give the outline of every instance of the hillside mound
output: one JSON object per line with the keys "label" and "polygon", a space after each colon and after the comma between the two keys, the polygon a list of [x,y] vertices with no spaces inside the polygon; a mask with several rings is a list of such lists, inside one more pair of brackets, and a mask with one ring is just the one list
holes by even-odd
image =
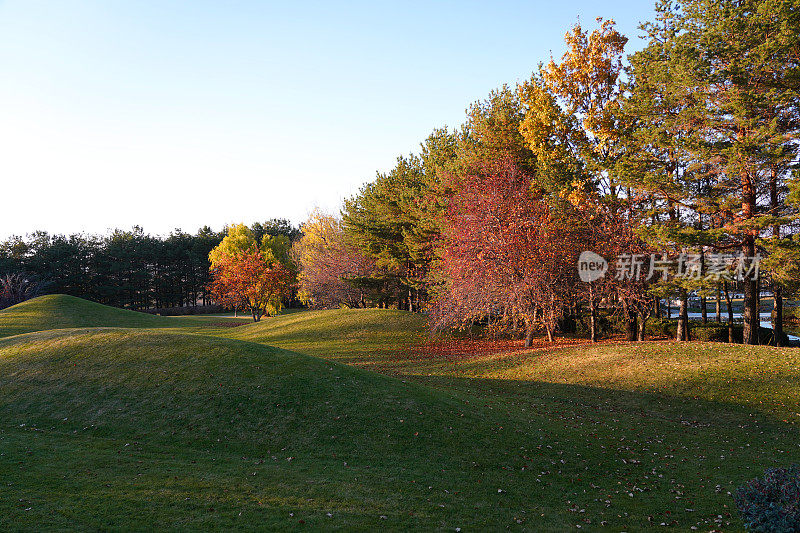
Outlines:
{"label": "hillside mound", "polygon": [[[0,311],[0,338],[30,332],[67,328],[102,327],[154,328],[177,327],[185,327],[204,323],[204,317],[182,317],[178,318],[164,317],[112,307],[67,295],[57,294],[37,297]],[[227,319],[214,319],[219,322]]]}
{"label": "hillside mound", "polygon": [[425,316],[405,311],[382,309],[336,309],[297,312],[266,318],[261,321],[232,329],[223,333],[227,337],[272,345],[343,362],[354,362],[368,355],[375,362],[382,354],[395,353],[410,346],[418,344],[427,338]]}
{"label": "hillside mound", "polygon": [[[519,446],[526,440],[512,431],[497,429],[510,424],[491,421],[451,395],[369,372],[264,345],[207,336],[138,329],[106,328],[49,330],[0,339],[0,448],[0,476],[8,487],[25,487],[12,501],[22,502],[9,517],[14,525],[43,526],[134,527],[150,524],[202,527],[213,516],[213,524],[234,527],[244,510],[248,523],[298,525],[288,513],[303,511],[304,520],[321,527],[334,511],[366,527],[380,527],[382,515],[399,517],[394,495],[403,493],[420,515],[404,515],[403,524],[448,522],[463,504],[463,493],[440,493],[435,506],[429,502],[430,488],[445,470],[461,472],[466,487],[486,498],[497,497],[497,478],[488,486],[478,481],[486,475],[473,467],[480,461],[499,465],[508,459],[491,440]],[[447,501],[447,512],[435,512],[441,499]],[[138,515],[129,510],[140,506],[148,511]],[[492,472],[502,478],[506,475],[496,465]],[[52,462],[53,449],[58,449],[58,462]],[[224,521],[211,515],[224,510]],[[100,512],[117,518],[108,521]]]}

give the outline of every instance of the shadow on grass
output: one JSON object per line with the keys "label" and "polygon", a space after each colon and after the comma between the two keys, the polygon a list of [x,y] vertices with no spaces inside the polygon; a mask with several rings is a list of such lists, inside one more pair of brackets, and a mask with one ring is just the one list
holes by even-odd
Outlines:
{"label": "shadow on grass", "polygon": [[573,409],[576,414],[609,414],[657,424],[666,422],[688,428],[728,428],[740,430],[756,430],[791,435],[795,438],[800,430],[797,426],[797,420],[789,419],[778,413],[771,413],[735,403],[684,397],[652,392],[637,392],[574,384],[561,384],[531,380],[437,376],[402,375],[397,377],[410,380],[439,390],[455,392],[472,396],[476,401],[493,402],[506,405],[513,410],[524,408],[537,408],[537,413],[544,414],[543,409],[555,409],[562,413],[566,409]]}

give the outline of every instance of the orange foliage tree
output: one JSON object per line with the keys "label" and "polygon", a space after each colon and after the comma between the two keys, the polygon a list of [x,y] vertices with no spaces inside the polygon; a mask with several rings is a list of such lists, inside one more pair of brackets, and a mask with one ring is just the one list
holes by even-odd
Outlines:
{"label": "orange foliage tree", "polygon": [[249,250],[234,254],[224,253],[220,255],[211,270],[212,274],[211,292],[217,301],[231,307],[240,307],[248,309],[256,323],[265,314],[271,314],[279,309],[282,298],[290,294],[292,277],[290,271],[280,263],[267,261],[262,253],[257,250]]}

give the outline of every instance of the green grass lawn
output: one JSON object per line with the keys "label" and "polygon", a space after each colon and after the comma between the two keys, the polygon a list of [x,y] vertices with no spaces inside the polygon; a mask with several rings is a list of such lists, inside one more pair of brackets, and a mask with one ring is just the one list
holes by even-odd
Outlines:
{"label": "green grass lawn", "polygon": [[224,335],[231,338],[286,348],[345,363],[365,364],[382,362],[387,357],[393,358],[397,351],[422,342],[427,339],[424,320],[420,315],[397,310],[381,309],[339,309],[333,310],[300,312],[265,319],[258,323],[252,323],[226,331]]}
{"label": "green grass lawn", "polygon": [[729,492],[767,467],[800,461],[800,372],[798,350],[695,343],[613,343],[524,350],[507,346],[500,351],[436,350],[419,315],[387,310],[345,310],[293,313],[229,329],[210,319],[141,316],[63,297],[47,297],[0,312],[0,406],[0,529],[332,529],[517,530],[540,531],[587,530],[633,531],[657,528],[741,530]]}
{"label": "green grass lawn", "polygon": [[0,338],[23,333],[66,328],[87,327],[173,328],[188,331],[207,332],[231,325],[246,324],[251,320],[244,318],[229,318],[194,316],[164,317],[105,306],[67,295],[49,295],[33,299],[0,311]]}

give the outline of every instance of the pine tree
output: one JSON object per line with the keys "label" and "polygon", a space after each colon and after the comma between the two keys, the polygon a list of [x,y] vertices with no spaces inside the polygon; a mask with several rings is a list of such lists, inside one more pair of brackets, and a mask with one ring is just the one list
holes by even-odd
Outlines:
{"label": "pine tree", "polygon": [[[651,37],[649,47],[632,59],[635,97],[639,99],[638,115],[646,133],[641,139],[650,152],[660,152],[653,160],[658,161],[674,153],[673,179],[645,180],[651,191],[657,191],[665,201],[685,210],[694,231],[683,232],[683,236],[699,245],[710,244],[717,250],[740,250],[745,257],[754,257],[760,250],[757,246],[759,236],[776,221],[768,213],[780,206],[765,207],[761,201],[772,181],[785,178],[774,173],[777,161],[796,149],[793,141],[798,135],[798,28],[797,2],[777,0],[689,0],[679,7],[669,0],[662,0],[657,6],[657,24],[644,25]],[[758,343],[758,280],[742,279],[744,290],[744,343]],[[682,163],[687,179],[677,180],[677,170]]]}

